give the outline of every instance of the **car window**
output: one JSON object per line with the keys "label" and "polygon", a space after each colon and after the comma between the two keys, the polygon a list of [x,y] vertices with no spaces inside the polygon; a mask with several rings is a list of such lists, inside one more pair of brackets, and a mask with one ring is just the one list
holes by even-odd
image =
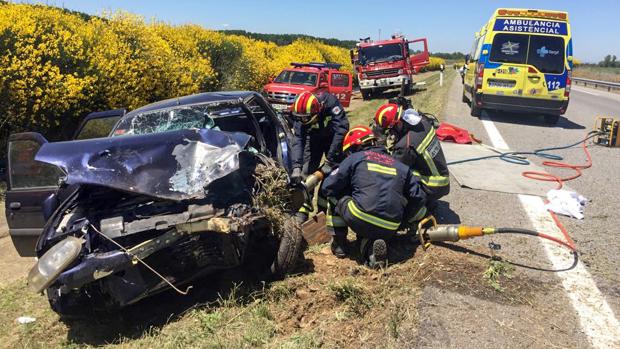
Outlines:
{"label": "car window", "polygon": [[96,138],[100,138],[107,137],[112,129],[121,117],[122,116],[112,116],[110,117],[106,117],[91,119],[87,121],[82,127],[75,139],[79,140]]}
{"label": "car window", "polygon": [[375,63],[388,61],[395,60],[399,60],[403,58],[403,49],[400,44],[394,43],[395,44],[390,44],[371,46],[361,48],[358,50],[359,54],[360,63],[364,65],[370,63]]}
{"label": "car window", "polygon": [[175,130],[196,128],[200,129],[205,128],[213,128],[215,124],[213,119],[206,105],[195,105],[193,106],[184,106],[173,108],[150,111],[126,117],[120,121],[117,127],[114,131],[113,136],[134,135],[157,133]]}
{"label": "car window", "polygon": [[496,34],[493,40],[491,51],[490,60],[494,62],[511,63],[524,64],[526,63],[529,35],[513,34]]}
{"label": "car window", "polygon": [[480,57],[482,49],[482,46],[485,40],[485,36],[487,35],[484,35],[479,38],[475,44],[475,50],[473,55],[472,56],[474,61],[478,61],[478,60]]}
{"label": "car window", "polygon": [[30,140],[18,140],[10,142],[8,147],[10,167],[10,181],[11,189],[26,189],[58,186],[59,177],[64,174],[58,167],[34,160],[36,154],[39,150],[40,146],[37,142]]}
{"label": "car window", "polygon": [[560,74],[564,72],[564,39],[560,37],[542,36],[531,36],[530,41],[527,63],[533,65],[540,71],[544,73]]}
{"label": "car window", "polygon": [[332,86],[339,87],[348,87],[349,85],[349,77],[347,74],[339,73],[332,73],[331,78],[332,76],[331,84]]}
{"label": "car window", "polygon": [[316,86],[317,80],[317,74],[308,72],[298,71],[292,71],[286,70],[282,71],[274,81],[275,82],[288,84],[301,85]]}

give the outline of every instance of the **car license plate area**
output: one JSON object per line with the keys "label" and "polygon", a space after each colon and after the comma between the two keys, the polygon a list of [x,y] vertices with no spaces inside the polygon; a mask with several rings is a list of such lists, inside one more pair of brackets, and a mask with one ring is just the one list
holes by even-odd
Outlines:
{"label": "car license plate area", "polygon": [[492,79],[488,79],[487,82],[488,86],[494,88],[514,88],[516,84],[516,80],[508,80]]}

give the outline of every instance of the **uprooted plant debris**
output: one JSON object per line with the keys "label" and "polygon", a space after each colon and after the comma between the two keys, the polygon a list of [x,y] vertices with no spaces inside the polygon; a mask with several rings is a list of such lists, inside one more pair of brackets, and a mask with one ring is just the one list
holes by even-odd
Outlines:
{"label": "uprooted plant debris", "polygon": [[280,234],[292,209],[292,205],[291,196],[289,191],[288,176],[285,169],[277,165],[272,159],[262,158],[262,162],[257,165],[255,171],[255,184],[253,194],[253,206],[258,207],[264,212],[265,216],[271,223],[276,234]]}

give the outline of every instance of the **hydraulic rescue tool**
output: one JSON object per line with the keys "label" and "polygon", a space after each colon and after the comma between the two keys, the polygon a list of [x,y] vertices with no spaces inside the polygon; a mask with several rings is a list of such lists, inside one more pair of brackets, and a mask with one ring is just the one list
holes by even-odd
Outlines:
{"label": "hydraulic rescue tool", "polygon": [[542,233],[525,229],[515,228],[501,228],[459,225],[437,225],[436,219],[432,216],[429,216],[418,223],[418,231],[420,242],[425,251],[430,246],[432,242],[447,241],[455,242],[466,239],[487,235],[504,233],[530,235],[550,240],[572,251],[577,251],[573,242],[569,237],[566,242],[552,236]]}

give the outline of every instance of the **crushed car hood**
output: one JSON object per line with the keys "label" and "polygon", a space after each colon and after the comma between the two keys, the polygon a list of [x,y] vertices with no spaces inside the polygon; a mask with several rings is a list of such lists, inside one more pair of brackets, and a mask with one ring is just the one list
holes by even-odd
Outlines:
{"label": "crushed car hood", "polygon": [[59,166],[67,173],[66,184],[90,184],[177,201],[204,198],[206,194],[204,188],[213,181],[239,169],[239,154],[247,145],[251,137],[243,133],[231,133],[206,129],[186,129],[159,133],[63,142],[47,143],[42,146],[36,156],[35,160]]}

